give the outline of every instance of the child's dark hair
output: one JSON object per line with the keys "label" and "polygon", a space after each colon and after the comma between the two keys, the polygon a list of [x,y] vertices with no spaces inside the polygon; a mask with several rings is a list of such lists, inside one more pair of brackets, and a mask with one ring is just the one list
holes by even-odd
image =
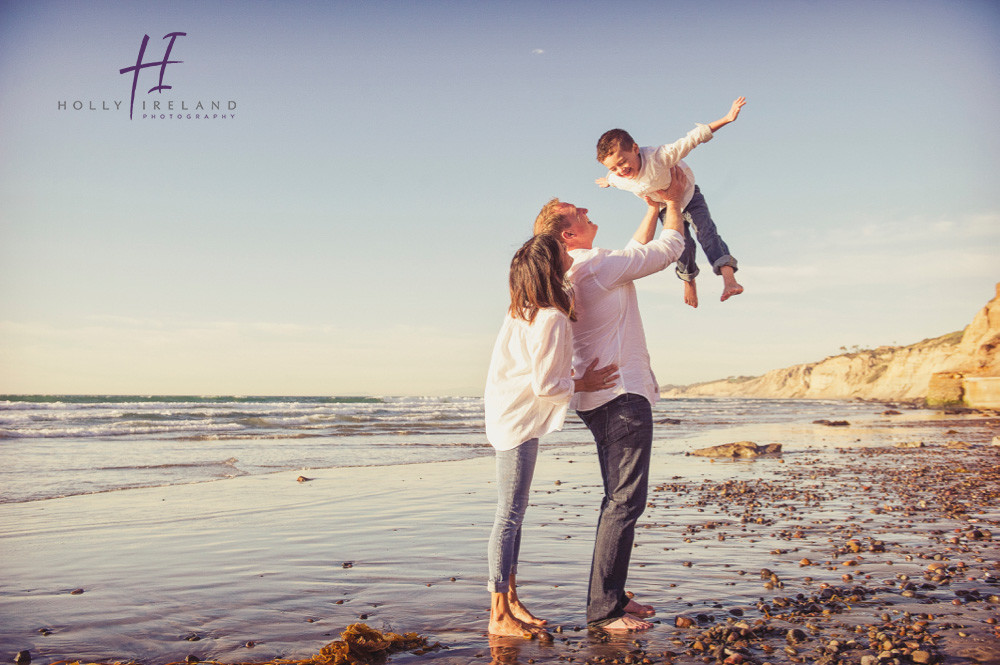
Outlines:
{"label": "child's dark hair", "polygon": [[572,322],[576,320],[572,295],[566,291],[564,284],[565,273],[562,263],[563,247],[559,240],[552,236],[544,234],[535,236],[526,242],[515,254],[511,262],[509,275],[510,301],[509,313],[512,317],[532,323],[541,308],[552,307],[561,311],[569,317]]}
{"label": "child's dark hair", "polygon": [[629,151],[636,145],[634,140],[627,131],[620,129],[612,129],[604,133],[600,138],[597,144],[597,159],[600,163],[611,154],[617,150]]}

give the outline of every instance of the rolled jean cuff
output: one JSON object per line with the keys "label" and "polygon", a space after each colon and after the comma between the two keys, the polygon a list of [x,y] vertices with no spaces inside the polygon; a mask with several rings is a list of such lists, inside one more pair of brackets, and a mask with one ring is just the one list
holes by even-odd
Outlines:
{"label": "rolled jean cuff", "polygon": [[700,272],[700,269],[695,265],[693,272],[687,272],[683,270],[679,265],[675,271],[679,279],[687,282],[694,281],[697,276]]}
{"label": "rolled jean cuff", "polygon": [[732,267],[735,273],[738,269],[737,259],[727,254],[716,260],[713,264],[713,269],[716,275],[721,275],[721,267],[728,266]]}

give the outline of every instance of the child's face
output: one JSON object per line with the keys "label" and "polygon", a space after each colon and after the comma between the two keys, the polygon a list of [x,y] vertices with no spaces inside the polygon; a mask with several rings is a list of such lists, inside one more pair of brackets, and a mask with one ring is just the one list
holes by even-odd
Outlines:
{"label": "child's face", "polygon": [[622,178],[633,179],[637,178],[640,170],[641,162],[638,146],[634,144],[630,150],[624,151],[620,147],[610,154],[601,162],[609,171]]}

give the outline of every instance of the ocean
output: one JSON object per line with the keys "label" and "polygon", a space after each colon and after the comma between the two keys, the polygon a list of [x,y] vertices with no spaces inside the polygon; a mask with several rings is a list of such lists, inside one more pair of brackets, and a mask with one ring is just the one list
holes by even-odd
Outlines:
{"label": "ocean", "polygon": [[[133,488],[216,481],[254,474],[339,467],[392,465],[447,461],[493,454],[484,434],[482,398],[474,397],[348,397],[156,396],[32,396],[0,395],[0,503],[35,501],[91,493],[127,490]],[[737,428],[741,425],[869,418],[885,408],[878,404],[844,401],[705,398],[661,400],[654,408],[655,448],[661,452],[684,454],[676,440],[714,430]],[[544,437],[542,446],[592,445],[592,437],[572,411],[563,431]]]}

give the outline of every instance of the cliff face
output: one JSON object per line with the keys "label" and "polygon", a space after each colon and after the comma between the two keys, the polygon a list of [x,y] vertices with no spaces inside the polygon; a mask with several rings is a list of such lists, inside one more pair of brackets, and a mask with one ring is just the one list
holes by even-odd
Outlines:
{"label": "cliff face", "polygon": [[976,316],[965,330],[922,341],[905,347],[884,347],[826,358],[821,361],[770,371],[759,377],[724,380],[671,389],[663,393],[665,397],[734,396],[742,397],[907,400],[920,400],[928,398],[928,389],[936,375],[947,374],[960,382],[967,377],[987,378],[1000,376],[1000,284],[997,284],[997,294]]}

